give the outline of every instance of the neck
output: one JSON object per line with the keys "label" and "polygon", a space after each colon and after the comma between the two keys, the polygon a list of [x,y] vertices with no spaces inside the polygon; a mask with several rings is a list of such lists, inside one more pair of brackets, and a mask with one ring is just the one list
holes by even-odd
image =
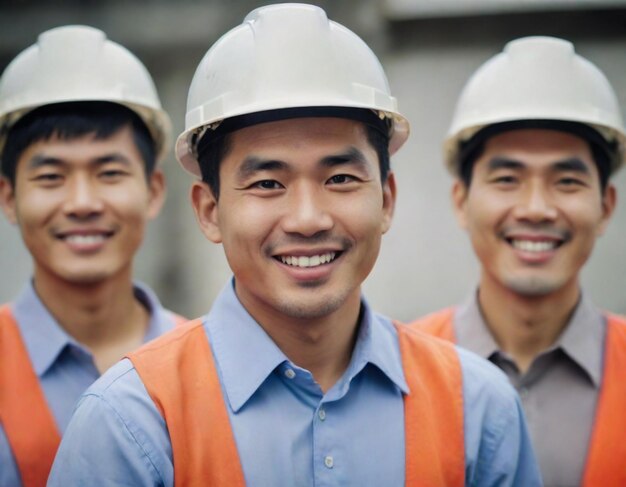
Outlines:
{"label": "neck", "polygon": [[522,373],[526,372],[536,357],[542,352],[553,345],[569,322],[580,297],[578,283],[574,282],[551,294],[540,296],[526,296],[518,294],[498,284],[483,278],[480,285],[478,299],[483,316],[491,333],[501,349],[513,358],[518,368]]}
{"label": "neck", "polygon": [[120,359],[129,351],[140,345],[143,341],[149,319],[149,314],[145,307],[135,298],[132,282],[130,275],[91,284],[73,283],[36,272],[34,278],[34,287],[40,299],[62,328],[72,337],[91,351],[97,368],[101,373]]}
{"label": "neck", "polygon": [[341,377],[350,363],[359,325],[360,307],[360,294],[357,292],[344,303],[341,308],[326,316],[306,319],[287,316],[279,313],[275,310],[255,310],[255,314],[248,310],[256,320],[288,358],[295,364],[311,372],[314,378],[325,394]]}

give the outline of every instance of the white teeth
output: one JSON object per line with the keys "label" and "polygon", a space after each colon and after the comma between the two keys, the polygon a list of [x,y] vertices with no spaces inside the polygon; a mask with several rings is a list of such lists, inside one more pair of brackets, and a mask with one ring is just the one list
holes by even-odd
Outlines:
{"label": "white teeth", "polygon": [[332,261],[336,256],[336,252],[332,252],[324,254],[311,256],[280,256],[282,263],[292,266],[304,268],[315,267]]}
{"label": "white teeth", "polygon": [[100,234],[98,235],[71,235],[64,238],[69,243],[79,245],[91,245],[100,243],[105,240],[105,236]]}
{"label": "white teeth", "polygon": [[518,240],[513,240],[512,243],[513,247],[519,250],[527,252],[543,252],[552,250],[556,248],[557,243],[553,241],[540,241]]}

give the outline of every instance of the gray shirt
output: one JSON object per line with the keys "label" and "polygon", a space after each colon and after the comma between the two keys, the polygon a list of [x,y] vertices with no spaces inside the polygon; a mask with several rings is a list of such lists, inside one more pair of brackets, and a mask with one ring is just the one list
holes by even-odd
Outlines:
{"label": "gray shirt", "polygon": [[606,319],[583,294],[569,323],[555,344],[537,357],[524,375],[520,373],[510,356],[500,350],[485,323],[476,296],[474,295],[455,311],[454,326],[458,344],[488,359],[503,370],[520,395],[537,457],[546,487],[572,487],[580,485],[584,471],[589,443],[591,438],[597,400],[603,372],[603,358],[606,329]]}

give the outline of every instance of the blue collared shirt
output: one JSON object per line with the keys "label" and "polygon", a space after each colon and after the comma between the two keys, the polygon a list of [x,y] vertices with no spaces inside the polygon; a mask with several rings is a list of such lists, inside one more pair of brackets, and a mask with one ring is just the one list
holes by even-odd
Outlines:
{"label": "blue collared shirt", "polygon": [[[60,433],[65,430],[69,422],[75,405],[79,398],[100,375],[94,363],[91,353],[66,333],[46,308],[38,296],[30,281],[11,305],[11,309],[18,326],[35,372],[38,377],[48,404]],[[164,309],[155,295],[146,285],[135,284],[134,293],[150,312],[150,319],[144,341],[150,340],[173,328],[175,320],[171,312]],[[18,469],[3,428],[0,423],[0,487],[19,487],[21,483]]]}
{"label": "blue collared shirt", "polygon": [[[205,329],[212,347],[247,485],[254,486],[403,486],[405,478],[403,395],[409,393],[403,372],[396,331],[389,320],[374,314],[364,301],[361,324],[351,362],[341,379],[324,394],[309,372],[292,363],[239,303],[231,283],[226,287],[205,319]],[[64,437],[49,480],[49,486],[84,485],[103,485],[172,486],[174,476],[171,446],[166,426],[130,361],[123,360],[102,376],[82,398]],[[469,352],[459,350],[463,376],[465,405],[465,444],[467,485],[536,487],[540,482],[517,395],[497,368]]]}

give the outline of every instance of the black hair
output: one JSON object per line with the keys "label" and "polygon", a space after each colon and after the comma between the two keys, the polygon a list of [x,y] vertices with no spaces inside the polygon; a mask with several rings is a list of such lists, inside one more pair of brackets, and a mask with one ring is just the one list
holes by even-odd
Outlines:
{"label": "black hair", "polygon": [[548,120],[523,120],[519,121],[506,122],[490,125],[482,129],[467,141],[461,144],[457,164],[459,177],[465,186],[469,189],[472,179],[475,162],[481,157],[488,139],[498,134],[508,131],[524,129],[545,129],[566,132],[578,136],[588,143],[598,171],[601,193],[605,193],[615,160],[618,156],[617,145],[606,140],[598,131],[584,123]]}
{"label": "black hair", "polygon": [[390,169],[389,138],[390,128],[389,121],[378,118],[372,110],[336,107],[310,107],[304,108],[284,109],[253,113],[231,118],[224,120],[216,130],[208,129],[197,144],[197,155],[202,179],[210,188],[215,198],[219,199],[220,190],[219,171],[221,162],[227,154],[230,148],[230,134],[236,130],[257,124],[272,121],[308,117],[327,117],[346,118],[362,122],[366,129],[367,140],[377,153],[382,184],[386,182]]}
{"label": "black hair", "polygon": [[91,134],[98,140],[106,139],[125,126],[131,126],[133,133],[133,139],[144,162],[146,178],[150,177],[154,169],[156,161],[156,145],[146,125],[137,114],[125,106],[111,102],[89,101],[87,102],[71,102],[46,105],[29,112],[16,122],[8,131],[4,148],[1,155],[0,168],[1,172],[14,186],[18,161],[22,153],[31,145],[37,142],[48,140],[54,136],[67,141]]}

